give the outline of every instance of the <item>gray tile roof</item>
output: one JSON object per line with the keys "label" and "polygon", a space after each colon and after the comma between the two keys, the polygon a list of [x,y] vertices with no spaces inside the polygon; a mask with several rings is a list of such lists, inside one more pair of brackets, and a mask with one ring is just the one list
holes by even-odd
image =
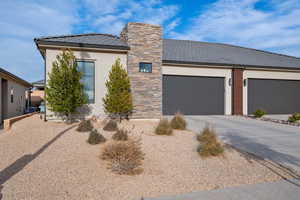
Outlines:
{"label": "gray tile roof", "polygon": [[67,46],[86,47],[100,48],[117,49],[121,49],[125,50],[129,49],[128,44],[119,38],[119,37],[107,34],[102,34],[90,33],[90,34],[68,35],[61,36],[47,37],[43,37],[34,39],[37,44],[59,45],[62,46],[69,45]]}
{"label": "gray tile roof", "polygon": [[[202,42],[183,40],[163,39],[163,63],[185,63],[196,64],[219,65],[239,66],[248,67],[262,67],[283,68],[300,69],[300,58],[253,49],[225,44]],[[129,48],[127,43],[119,38],[119,37],[107,34],[98,34],[93,33],[89,34],[69,35],[62,36],[35,38],[36,44],[40,44],[64,46],[87,47],[100,48],[115,49],[128,50]]]}
{"label": "gray tile roof", "polygon": [[0,67],[0,75],[1,73],[4,74],[14,80],[19,81],[19,83],[20,83],[27,87],[31,87],[32,85],[28,82],[21,78],[11,73]]}
{"label": "gray tile roof", "polygon": [[218,64],[222,65],[247,66],[264,67],[281,68],[285,68],[300,69],[300,58],[273,53],[259,50],[224,44],[215,43],[199,42],[193,41],[183,40],[163,39],[163,62],[172,63],[180,63],[203,64]]}

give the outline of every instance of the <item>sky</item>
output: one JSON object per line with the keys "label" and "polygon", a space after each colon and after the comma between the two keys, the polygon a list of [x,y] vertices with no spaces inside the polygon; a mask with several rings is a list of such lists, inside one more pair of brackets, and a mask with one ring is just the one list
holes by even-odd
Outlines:
{"label": "sky", "polygon": [[191,40],[224,43],[259,49],[293,56],[300,57],[300,0],[184,0],[148,0],[144,1],[132,0],[0,0],[0,67],[30,82],[43,79],[44,73],[44,62],[32,39],[37,37],[70,34],[93,33],[106,33],[118,35],[123,27],[128,22],[141,22],[162,25],[164,32],[164,38]]}

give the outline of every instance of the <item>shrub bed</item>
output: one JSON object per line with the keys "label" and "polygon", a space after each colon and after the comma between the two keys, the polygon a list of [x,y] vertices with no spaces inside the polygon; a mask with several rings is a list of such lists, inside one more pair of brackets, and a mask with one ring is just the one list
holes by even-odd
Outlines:
{"label": "shrub bed", "polygon": [[112,141],[104,146],[101,156],[102,159],[105,160],[109,161],[109,169],[111,169],[114,173],[132,175],[140,172],[141,168],[142,162],[144,159],[144,153],[142,152],[140,140],[135,140],[129,139],[131,140],[123,141]]}
{"label": "shrub bed", "polygon": [[300,113],[293,113],[290,117],[289,115],[288,121],[292,123],[295,123],[299,121],[300,119]]}
{"label": "shrub bed", "polygon": [[116,121],[111,119],[105,124],[105,125],[103,129],[103,130],[108,131],[117,131],[118,130],[118,126]]}
{"label": "shrub bed", "polygon": [[113,140],[121,141],[125,141],[128,140],[128,133],[127,131],[123,129],[119,129],[112,137]]}
{"label": "shrub bed", "polygon": [[183,115],[180,113],[176,113],[172,119],[170,123],[170,124],[173,129],[184,130],[186,129],[186,124],[187,126],[186,120],[185,120]]}
{"label": "shrub bed", "polygon": [[106,141],[105,137],[96,130],[92,130],[89,135],[89,137],[87,141],[88,143],[93,145],[95,144],[104,143]]}
{"label": "shrub bed", "polygon": [[207,126],[207,128],[206,126],[197,137],[197,139],[200,143],[197,149],[198,153],[203,157],[216,156],[222,155],[224,153],[224,149],[220,142],[218,140],[215,131]]}
{"label": "shrub bed", "polygon": [[254,117],[256,118],[260,118],[264,116],[266,113],[265,111],[261,109],[257,109],[254,113]]}
{"label": "shrub bed", "polygon": [[79,124],[76,130],[79,132],[86,132],[91,131],[93,130],[93,126],[90,120],[82,120]]}
{"label": "shrub bed", "polygon": [[159,122],[158,126],[156,127],[155,132],[158,135],[172,135],[172,133],[173,131],[171,126],[168,120],[166,119],[161,119]]}

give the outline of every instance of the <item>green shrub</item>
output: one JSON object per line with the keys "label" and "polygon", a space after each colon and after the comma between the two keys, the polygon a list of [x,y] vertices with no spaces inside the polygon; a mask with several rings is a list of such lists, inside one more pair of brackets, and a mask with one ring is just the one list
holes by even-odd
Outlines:
{"label": "green shrub", "polygon": [[294,123],[300,120],[300,113],[293,113],[290,117],[289,115],[288,121]]}
{"label": "green shrub", "polygon": [[108,121],[105,125],[103,129],[103,130],[108,131],[114,131],[118,130],[118,126],[116,121],[111,119],[111,120]]}
{"label": "green shrub", "polygon": [[254,113],[254,115],[256,118],[260,118],[266,114],[266,112],[265,111],[261,109],[257,109]]}
{"label": "green shrub", "polygon": [[104,146],[101,156],[102,159],[105,160],[109,161],[109,168],[114,172],[118,174],[127,174],[129,175],[136,174],[140,168],[144,159],[144,153],[143,153],[141,148],[141,144],[139,140],[129,140],[125,141],[112,141]]}
{"label": "green shrub", "polygon": [[121,130],[117,130],[117,131],[112,137],[113,140],[121,141],[125,141],[128,140],[128,132],[126,130],[122,129]]}
{"label": "green shrub", "polygon": [[171,126],[168,120],[166,119],[161,119],[159,122],[158,126],[156,127],[155,132],[158,135],[172,135],[172,133],[173,131]]}
{"label": "green shrub", "polygon": [[221,144],[218,140],[215,131],[207,126],[206,126],[197,137],[197,139],[200,143],[200,144],[197,149],[197,151],[202,157],[217,156],[223,154],[224,150],[223,146]]}
{"label": "green shrub", "polygon": [[93,126],[90,120],[82,120],[79,124],[76,130],[79,132],[86,132],[91,131],[93,130]]}
{"label": "green shrub", "polygon": [[104,136],[102,134],[98,133],[96,129],[95,129],[91,131],[89,135],[89,137],[87,141],[88,143],[93,145],[94,144],[104,143],[106,140]]}
{"label": "green shrub", "polygon": [[176,113],[172,119],[170,123],[171,127],[174,129],[185,130],[186,128],[186,124],[187,126],[186,120],[185,120],[183,115],[180,113]]}

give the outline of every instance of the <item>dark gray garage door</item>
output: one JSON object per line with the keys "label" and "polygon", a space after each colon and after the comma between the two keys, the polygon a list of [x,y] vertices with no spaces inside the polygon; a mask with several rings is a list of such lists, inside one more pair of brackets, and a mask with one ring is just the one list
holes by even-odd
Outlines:
{"label": "dark gray garage door", "polygon": [[224,78],[209,77],[189,76],[185,76],[163,75],[163,115],[172,115],[178,111],[186,115],[210,115],[214,114],[223,115],[224,113]]}
{"label": "dark gray garage door", "polygon": [[258,108],[264,109],[268,114],[289,114],[295,112],[300,112],[300,81],[292,80],[283,80],[261,79],[248,79],[248,113],[251,114]]}

